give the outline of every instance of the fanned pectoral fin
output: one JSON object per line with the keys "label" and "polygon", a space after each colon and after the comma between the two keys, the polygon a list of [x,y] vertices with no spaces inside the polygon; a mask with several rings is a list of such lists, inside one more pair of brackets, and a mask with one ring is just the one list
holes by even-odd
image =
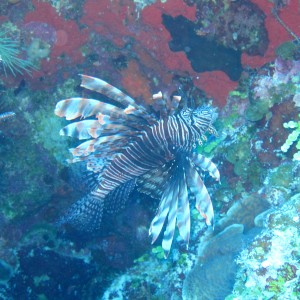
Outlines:
{"label": "fanned pectoral fin", "polygon": [[173,194],[170,204],[169,203],[168,221],[165,232],[164,233],[162,244],[162,248],[164,249],[165,254],[165,258],[168,256],[172,243],[174,235],[176,225],[176,221],[178,208],[178,193],[179,189],[177,184],[176,186],[175,184]]}
{"label": "fanned pectoral fin", "polygon": [[97,138],[101,133],[101,124],[97,121],[99,120],[82,120],[84,121],[75,122],[70,124],[66,126],[60,130],[60,135],[62,135],[74,137],[78,138],[79,140],[93,138]]}
{"label": "fanned pectoral fin", "polygon": [[91,232],[99,229],[100,227],[103,212],[104,200],[98,196],[97,190],[89,194],[73,204],[67,212],[66,215],[61,218],[57,223],[57,225],[69,224],[77,230]]}
{"label": "fanned pectoral fin", "polygon": [[113,86],[101,79],[85,75],[81,75],[82,82],[81,86],[87,89],[95,91],[104,95],[119,103],[120,105],[125,106],[124,113],[127,114],[133,114],[141,117],[148,121],[149,125],[155,122],[156,118],[142,106],[137,104],[134,99],[127,95],[117,88]]}
{"label": "fanned pectoral fin", "polygon": [[130,105],[135,106],[137,106],[134,99],[124,93],[120,90],[101,79],[94,77],[86,75],[81,74],[81,87],[100,93],[114,100],[120,104],[126,106]]}
{"label": "fanned pectoral fin", "polygon": [[129,197],[134,188],[136,183],[136,179],[132,179],[120,185],[109,193],[105,198],[104,204],[104,208],[106,213],[114,214],[114,213],[118,212],[124,208],[126,203],[129,199]]}
{"label": "fanned pectoral fin", "polygon": [[220,179],[220,175],[219,171],[217,167],[210,159],[205,157],[204,155],[193,153],[192,156],[192,160],[195,165],[205,171],[208,171],[211,176],[217,181],[221,180]]}
{"label": "fanned pectoral fin", "polygon": [[96,148],[100,148],[101,145],[110,144],[119,140],[123,138],[123,136],[121,135],[113,135],[111,136],[107,136],[99,137],[95,139],[86,141],[87,142],[82,143],[75,148],[73,148],[69,149],[73,156],[86,156],[95,151]]}
{"label": "fanned pectoral fin", "polygon": [[122,118],[125,114],[124,110],[113,105],[109,104],[93,99],[89,99],[77,97],[73,97],[75,98],[71,98],[59,101],[56,105],[54,113],[60,117],[64,117],[68,120],[79,118],[77,117],[86,118],[95,115],[103,114],[104,115],[110,116],[114,115],[116,117]]}
{"label": "fanned pectoral fin", "polygon": [[190,235],[190,209],[189,205],[188,192],[187,188],[186,181],[185,173],[183,171],[182,177],[179,183],[178,205],[177,221],[177,225],[179,230],[180,235],[187,245],[187,247],[188,247]]}
{"label": "fanned pectoral fin", "polygon": [[186,177],[183,171],[178,177],[173,179],[167,186],[163,194],[162,199],[160,203],[159,209],[157,214],[153,220],[150,229],[150,233],[152,236],[152,244],[156,240],[160,233],[163,227],[165,221],[167,218],[167,225],[164,234],[162,243],[162,247],[165,253],[165,257],[167,257],[169,253],[171,247],[175,232],[176,224],[178,225],[179,233],[182,238],[188,245],[189,241],[190,233],[190,212],[188,194]]}
{"label": "fanned pectoral fin", "polygon": [[199,212],[205,219],[207,225],[212,225],[213,223],[214,215],[212,203],[210,197],[206,188],[203,182],[198,173],[194,167],[190,165],[187,169],[187,179],[188,185],[191,191],[194,195],[196,199],[196,208]]}
{"label": "fanned pectoral fin", "polygon": [[84,139],[97,138],[101,135],[106,135],[104,136],[113,135],[117,135],[122,136],[135,134],[135,132],[131,131],[130,128],[124,125],[111,123],[109,124],[100,124],[98,120],[83,120],[81,121],[72,123],[66,126],[60,130],[60,135],[71,136],[79,139],[80,140]]}
{"label": "fanned pectoral fin", "polygon": [[170,205],[173,196],[172,185],[169,184],[165,190],[163,194],[160,202],[158,211],[156,215],[152,221],[151,224],[149,231],[149,235],[153,236],[152,237],[152,244],[155,242],[159,235],[161,231],[164,224],[166,218],[169,212]]}

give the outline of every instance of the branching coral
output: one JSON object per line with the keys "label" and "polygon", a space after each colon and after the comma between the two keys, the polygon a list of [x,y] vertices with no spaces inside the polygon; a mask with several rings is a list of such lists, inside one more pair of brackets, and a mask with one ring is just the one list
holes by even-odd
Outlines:
{"label": "branching coral", "polygon": [[[287,139],[283,145],[282,145],[281,149],[283,152],[287,152],[291,146],[295,143],[296,143],[296,147],[297,151],[293,156],[293,160],[295,160],[299,161],[300,159],[300,120],[298,122],[294,121],[290,121],[286,123],[283,124],[283,127],[286,128],[293,129],[293,130],[289,135]],[[300,114],[299,113],[299,117],[300,119]]]}

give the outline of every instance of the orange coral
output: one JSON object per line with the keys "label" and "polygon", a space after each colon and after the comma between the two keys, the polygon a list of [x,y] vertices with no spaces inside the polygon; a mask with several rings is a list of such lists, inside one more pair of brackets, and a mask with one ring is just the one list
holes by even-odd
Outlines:
{"label": "orange coral", "polygon": [[122,85],[128,94],[134,98],[141,99],[145,102],[148,103],[151,101],[152,97],[149,87],[148,81],[147,79],[142,73],[137,62],[135,60],[131,60],[130,62],[129,60],[128,66],[126,69],[122,70]]}
{"label": "orange coral", "polygon": [[225,73],[221,71],[214,71],[212,72],[206,72],[199,74],[199,79],[194,79],[194,84],[201,89],[205,91],[208,96],[214,98],[214,104],[222,108],[226,103],[227,97],[230,91],[234,90],[238,86],[238,82],[231,81]]}

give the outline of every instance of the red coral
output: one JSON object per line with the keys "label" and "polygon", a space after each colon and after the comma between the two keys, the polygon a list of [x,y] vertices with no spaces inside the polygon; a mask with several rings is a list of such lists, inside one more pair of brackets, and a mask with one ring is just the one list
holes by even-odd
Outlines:
{"label": "red coral", "polygon": [[181,0],[170,0],[165,3],[157,2],[145,8],[141,13],[141,19],[146,29],[141,34],[136,37],[138,42],[142,44],[143,47],[147,49],[156,60],[162,62],[166,70],[187,73],[194,78],[194,84],[206,92],[210,96],[214,97],[218,106],[224,106],[229,92],[236,87],[237,83],[231,81],[225,73],[221,72],[209,72],[198,74],[192,69],[191,64],[183,52],[171,52],[167,43],[171,40],[171,36],[162,23],[162,14],[164,13],[174,17],[181,15],[191,20],[195,20],[196,10],[196,6],[189,7]]}
{"label": "red coral", "polygon": [[51,52],[51,58],[54,59],[63,54],[65,54],[72,58],[73,62],[79,62],[83,61],[83,57],[80,51],[80,47],[87,41],[88,37],[86,31],[80,31],[75,21],[70,20],[66,20],[59,16],[53,7],[48,3],[44,2],[40,2],[37,0],[32,0],[35,7],[35,10],[29,13],[25,17],[24,22],[27,23],[34,21],[47,23],[55,28],[57,36],[57,40]]}
{"label": "red coral", "polygon": [[[282,43],[293,39],[293,38],[276,19],[272,12],[274,4],[268,1],[256,0],[251,1],[261,8],[264,12],[266,16],[265,24],[268,32],[269,40],[269,45],[267,50],[263,57],[259,56],[251,57],[243,53],[242,59],[243,65],[248,65],[252,67],[259,67],[266,63],[275,60],[275,49]],[[290,1],[288,5],[279,12],[279,16],[284,22],[296,35],[300,36],[299,18],[298,5],[297,1]]]}
{"label": "red coral", "polygon": [[135,22],[136,14],[134,8],[133,1],[127,0],[122,1],[120,0],[113,1],[107,0],[87,0],[84,6],[84,15],[81,20],[81,22],[89,26],[90,29],[95,31],[110,38],[118,46],[124,46],[124,37],[133,35],[128,26]]}
{"label": "red coral", "polygon": [[180,15],[182,15],[187,18],[193,20],[195,19],[196,10],[195,6],[191,7],[187,6],[182,0],[170,0],[165,3],[157,2],[143,9],[141,13],[141,19],[145,27],[145,31],[141,32],[137,37],[137,40],[155,56],[157,60],[165,64],[166,68],[169,70],[186,71],[190,72],[192,69],[190,63],[183,52],[171,52],[167,43],[171,40],[171,36],[162,23],[162,14],[165,13],[174,17]]}
{"label": "red coral", "polygon": [[89,0],[85,3],[84,10],[84,15],[81,20],[81,22],[89,26],[90,30],[93,30],[104,35],[118,46],[122,46],[128,37],[133,38],[154,54],[163,53],[166,48],[169,55],[170,51],[167,44],[170,39],[170,35],[162,24],[162,13],[167,13],[173,15],[185,14],[189,18],[193,13],[193,18],[195,15],[195,8],[191,8],[186,5],[180,0],[173,0],[163,4],[159,2],[151,5],[142,10],[140,20],[136,14],[132,1],[114,1],[112,2],[108,0],[99,1],[95,0]]}
{"label": "red coral", "polygon": [[[142,81],[156,77],[160,79],[161,85],[170,85],[172,78],[169,73],[175,72],[183,74],[188,74],[195,79],[195,84],[209,94],[217,98],[218,105],[224,105],[228,92],[233,87],[233,83],[229,80],[225,74],[221,75],[217,72],[213,72],[209,75],[205,74],[200,76],[201,80],[196,80],[199,74],[193,71],[190,62],[183,52],[172,52],[168,44],[171,39],[171,36],[162,23],[162,14],[167,14],[173,17],[180,15],[194,21],[196,14],[196,7],[187,5],[183,0],[169,0],[164,3],[157,1],[143,9],[138,17],[132,1],[126,0],[118,0],[114,1],[106,0],[99,1],[95,0],[87,0],[84,6],[84,15],[81,20],[82,23],[88,25],[89,30],[93,30],[103,35],[115,45],[119,47],[123,47],[125,43],[131,40],[131,46],[138,59],[138,73]],[[135,80],[129,80],[127,76],[132,76],[137,79],[132,70],[132,64],[130,64],[128,72],[122,71],[123,75],[123,84],[133,96],[137,91]],[[145,91],[138,94],[145,96]],[[124,77],[126,73],[127,78]],[[220,83],[222,87],[220,90]]]}
{"label": "red coral", "polygon": [[147,102],[151,99],[152,95],[149,88],[149,81],[145,79],[144,75],[141,72],[138,63],[133,60],[128,63],[128,67],[126,69],[122,70],[122,85],[127,92],[133,97],[136,99],[140,98]]}
{"label": "red coral", "polygon": [[141,13],[139,20],[132,2],[128,0],[122,1],[121,0],[115,1],[105,0],[101,1],[93,0],[87,0],[84,6],[84,15],[80,21],[89,26],[90,30],[94,30],[99,33],[104,35],[120,48],[128,38],[133,38],[145,48],[159,61],[165,64],[168,69],[175,70],[186,70],[186,66],[190,70],[188,61],[183,53],[174,53],[169,50],[168,43],[171,38],[168,32],[162,24],[162,14],[166,13],[172,16],[183,15],[188,18],[194,19],[196,10],[195,7],[189,7],[181,0],[170,0],[165,3],[158,2],[144,8]]}
{"label": "red coral", "polygon": [[208,96],[212,97],[215,101],[214,104],[220,107],[225,106],[227,97],[230,91],[234,90],[238,86],[238,82],[231,81],[225,73],[221,71],[215,71],[213,72],[205,72],[200,74],[198,79],[194,80],[194,84],[206,92]]}
{"label": "red coral", "polygon": [[3,15],[0,15],[0,24],[5,22],[8,21],[8,17]]}
{"label": "red coral", "polygon": [[69,64],[80,63],[84,59],[80,50],[80,47],[85,44],[88,39],[88,35],[86,30],[79,30],[78,26],[75,21],[65,19],[58,15],[54,8],[48,3],[44,2],[40,2],[37,0],[32,0],[35,10],[27,14],[24,19],[24,23],[35,22],[41,22],[46,23],[53,27],[56,31],[56,41],[51,50],[50,56],[50,60],[43,60],[41,66],[41,70],[33,73],[34,77],[48,76],[55,73],[62,63],[65,63],[69,60],[62,60],[62,55],[65,55],[70,58]]}
{"label": "red coral", "polygon": [[165,13],[174,17],[181,15],[191,20],[195,19],[196,10],[195,6],[188,6],[181,0],[170,0],[163,3],[159,1],[155,3],[144,8],[141,14],[141,16],[143,23],[153,27],[162,26],[162,14]]}

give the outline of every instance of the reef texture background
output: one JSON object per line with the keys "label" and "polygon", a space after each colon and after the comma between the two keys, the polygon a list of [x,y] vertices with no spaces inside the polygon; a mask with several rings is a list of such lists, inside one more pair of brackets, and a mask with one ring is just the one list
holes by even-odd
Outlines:
{"label": "reef texture background", "polygon": [[[215,0],[100,0],[29,0],[9,0],[0,2],[0,259],[0,299],[296,299],[300,299],[300,163],[300,12],[299,1],[293,0],[268,1],[264,0],[223,1]],[[197,149],[217,162],[221,175],[221,185],[207,184],[216,212],[215,229],[207,228],[192,209],[192,232],[190,247],[186,250],[179,236],[174,241],[169,258],[165,261],[161,246],[149,244],[148,227],[159,203],[135,191],[127,207],[118,216],[108,216],[100,234],[82,235],[69,228],[56,228],[55,222],[71,204],[88,190],[82,179],[81,165],[68,166],[66,160],[69,156],[67,149],[73,145],[75,141],[59,136],[59,130],[65,123],[53,114],[56,101],[77,95],[85,96],[76,74],[87,74],[101,78],[125,91],[140,102],[151,104],[152,94],[161,90],[170,95],[180,87],[199,103],[210,103],[218,108],[219,116],[215,124],[219,134]],[[30,62],[29,69],[15,75],[5,69],[4,57]],[[8,51],[3,36],[16,42],[17,54]]]}

